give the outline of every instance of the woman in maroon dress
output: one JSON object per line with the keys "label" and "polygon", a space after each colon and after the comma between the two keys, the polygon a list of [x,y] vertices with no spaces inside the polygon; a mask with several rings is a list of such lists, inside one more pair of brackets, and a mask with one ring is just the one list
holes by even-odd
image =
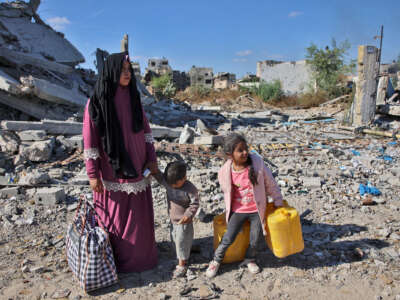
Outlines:
{"label": "woman in maroon dress", "polygon": [[157,253],[155,241],[153,204],[150,184],[149,180],[143,177],[143,172],[147,167],[153,173],[157,172],[156,156],[150,127],[140,101],[140,95],[136,87],[136,82],[127,52],[110,55],[106,60],[102,72],[99,76],[94,92],[86,106],[83,127],[84,151],[87,173],[90,180],[90,185],[93,190],[95,207],[97,212],[109,231],[118,272],[138,272],[153,268],[157,263]]}

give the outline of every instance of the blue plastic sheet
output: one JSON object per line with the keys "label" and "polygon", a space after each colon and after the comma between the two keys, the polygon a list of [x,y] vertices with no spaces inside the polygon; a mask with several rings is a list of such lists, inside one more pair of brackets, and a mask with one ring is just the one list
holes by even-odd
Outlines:
{"label": "blue plastic sheet", "polygon": [[384,155],[377,157],[386,161],[391,162],[393,161],[393,158],[391,156],[387,155]]}
{"label": "blue plastic sheet", "polygon": [[381,193],[379,189],[375,187],[374,187],[368,183],[367,185],[361,184],[359,186],[359,192],[362,197],[365,194],[369,194],[378,196],[382,194]]}
{"label": "blue plastic sheet", "polygon": [[302,120],[301,123],[308,124],[316,123],[321,122],[329,122],[336,121],[336,119],[334,118],[329,118],[325,119],[315,120],[311,120],[305,121],[307,120]]}
{"label": "blue plastic sheet", "polygon": [[351,150],[351,152],[354,154],[352,155],[359,156],[361,155],[360,152],[359,152],[355,150]]}

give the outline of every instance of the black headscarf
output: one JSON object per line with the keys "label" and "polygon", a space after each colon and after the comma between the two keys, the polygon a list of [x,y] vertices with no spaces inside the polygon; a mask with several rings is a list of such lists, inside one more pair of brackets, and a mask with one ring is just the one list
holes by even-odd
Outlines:
{"label": "black headscarf", "polygon": [[[97,80],[93,94],[90,99],[89,110],[90,118],[97,126],[104,150],[107,154],[115,176],[121,178],[134,178],[138,177],[138,173],[135,169],[125,147],[120,125],[114,103],[114,98],[118,87],[123,64],[124,60],[129,60],[128,52],[110,54],[105,61],[103,69]],[[141,102],[139,93],[136,86],[136,81],[131,64],[129,64],[132,76],[129,85],[132,114],[132,131],[136,133],[143,129],[143,119]]]}

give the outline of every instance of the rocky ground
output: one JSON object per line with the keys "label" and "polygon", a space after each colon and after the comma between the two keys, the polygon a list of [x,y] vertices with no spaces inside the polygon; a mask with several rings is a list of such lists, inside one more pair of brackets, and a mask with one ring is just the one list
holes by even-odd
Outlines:
{"label": "rocky ground", "polygon": [[[0,299],[11,299],[247,299],[400,299],[400,197],[400,149],[399,142],[392,139],[359,134],[341,129],[339,121],[326,118],[341,110],[334,107],[329,109],[249,112],[222,114],[226,121],[214,127],[222,136],[229,130],[241,130],[272,170],[288,203],[300,212],[305,248],[303,252],[280,260],[260,240],[258,261],[263,271],[253,276],[238,263],[223,265],[218,276],[211,280],[206,279],[204,272],[212,255],[213,228],[212,217],[223,212],[223,199],[217,180],[217,171],[223,162],[223,158],[158,152],[160,169],[180,155],[190,166],[189,179],[201,190],[201,208],[194,221],[195,239],[192,251],[190,270],[185,278],[172,279],[171,274],[176,262],[169,238],[169,222],[163,189],[153,182],[156,236],[159,253],[159,265],[153,270],[141,273],[121,274],[120,284],[88,294],[84,293],[73,279],[65,257],[65,235],[67,227],[76,212],[77,200],[80,194],[90,192],[85,175],[84,163],[79,154],[79,145],[70,137],[48,137],[41,146],[23,145],[13,132],[2,132],[3,143],[0,158],[0,174],[4,188],[0,190]],[[369,183],[380,190],[381,195],[360,195],[359,185]],[[377,119],[378,127],[394,130],[400,129],[399,121]],[[38,154],[46,157],[37,160]]]}

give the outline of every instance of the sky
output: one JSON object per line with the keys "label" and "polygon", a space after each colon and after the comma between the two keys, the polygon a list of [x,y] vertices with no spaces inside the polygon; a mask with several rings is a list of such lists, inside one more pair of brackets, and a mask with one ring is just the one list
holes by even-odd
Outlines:
{"label": "sky", "polygon": [[82,67],[95,69],[94,64],[96,47],[112,53],[120,51],[120,41],[126,32],[129,36],[129,55],[139,62],[143,73],[149,58],[166,57],[174,70],[187,71],[194,65],[200,67],[212,67],[215,72],[233,72],[240,78],[248,73],[256,74],[256,61],[273,59],[283,61],[304,60],[307,47],[313,43],[320,47],[330,45],[333,37],[340,43],[346,39],[352,44],[347,59],[357,58],[357,47],[362,44],[379,46],[379,41],[372,38],[380,33],[380,26],[384,25],[384,34],[382,52],[382,63],[392,62],[400,53],[400,0],[319,0],[275,1],[249,0],[245,1],[229,0],[204,0],[200,1],[184,0],[149,0],[145,1],[99,0],[43,0],[38,10],[40,17],[57,30],[64,33],[66,38],[82,53],[86,60]]}

